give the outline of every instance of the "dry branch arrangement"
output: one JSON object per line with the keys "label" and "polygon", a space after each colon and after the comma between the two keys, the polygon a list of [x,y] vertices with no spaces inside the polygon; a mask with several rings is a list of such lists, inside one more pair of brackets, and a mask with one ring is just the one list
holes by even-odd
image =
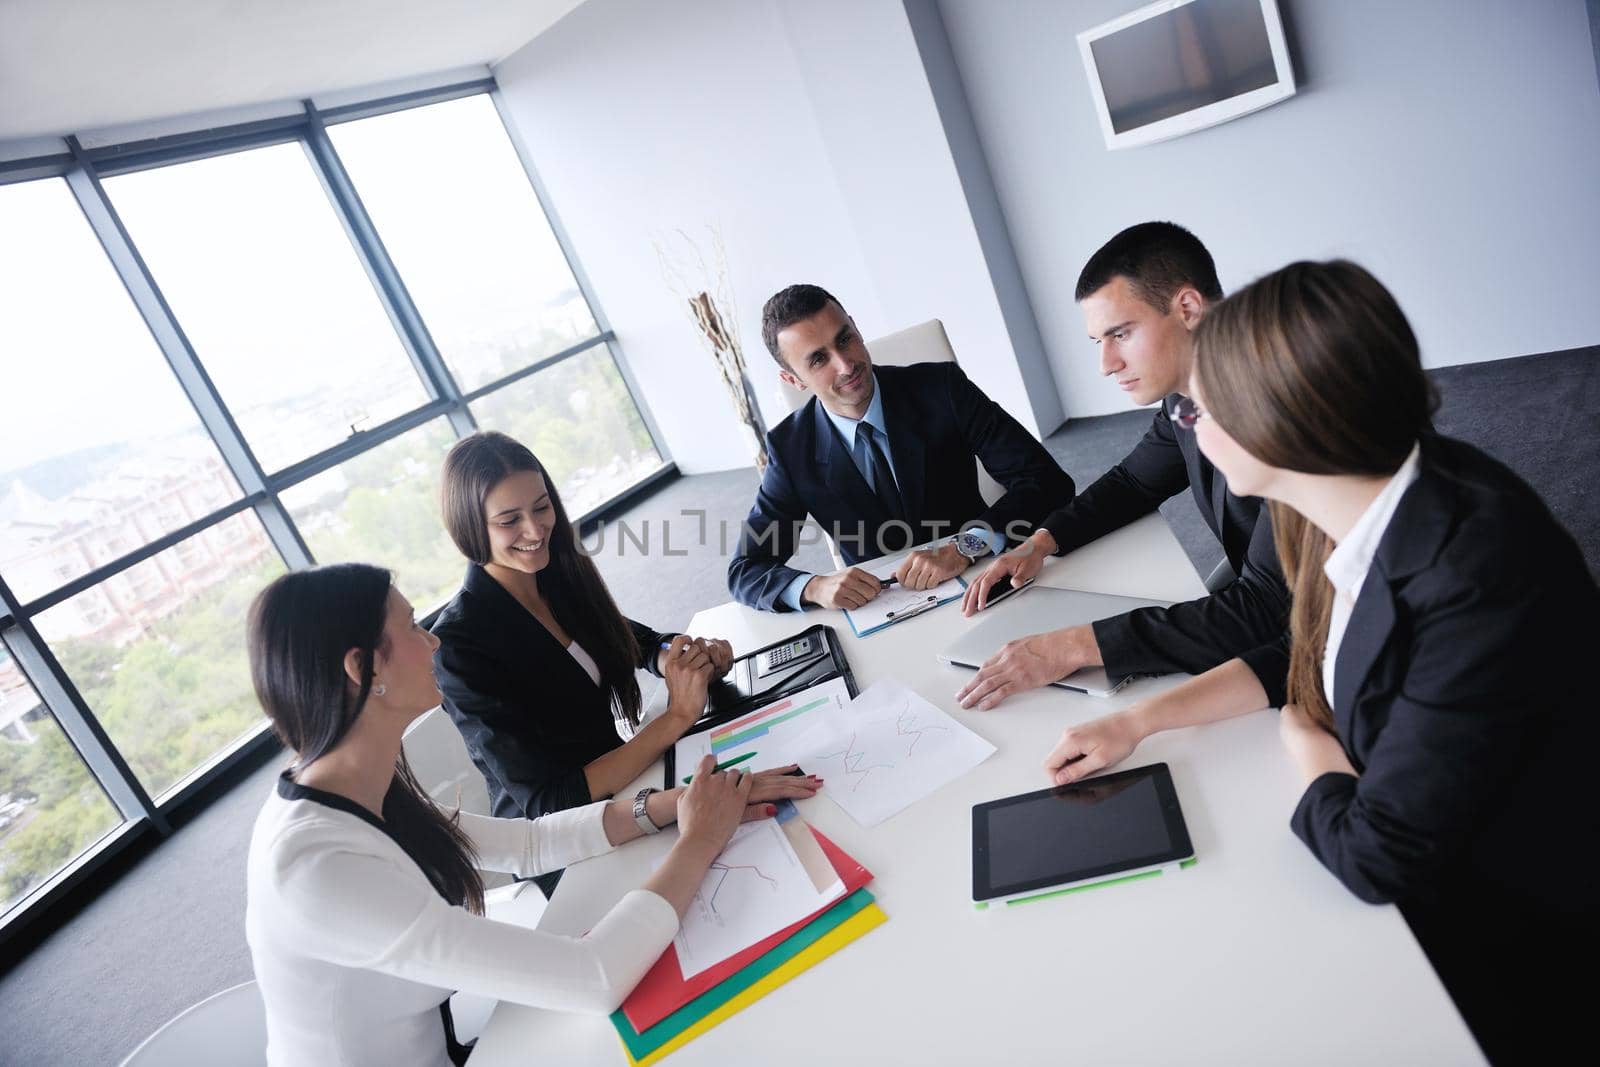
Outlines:
{"label": "dry branch arrangement", "polygon": [[767,463],[764,421],[748,376],[733,312],[735,307],[723,240],[715,227],[707,227],[714,264],[709,266],[699,245],[682,230],[673,231],[682,249],[676,256],[661,239],[653,242],[664,278],[672,292],[682,300],[701,340],[711,352],[739,418],[754,436],[756,468],[763,473]]}

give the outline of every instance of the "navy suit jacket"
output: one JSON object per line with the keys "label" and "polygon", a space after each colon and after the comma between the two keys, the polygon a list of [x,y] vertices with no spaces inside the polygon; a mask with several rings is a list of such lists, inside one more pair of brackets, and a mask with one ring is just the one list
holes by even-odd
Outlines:
{"label": "navy suit jacket", "polygon": [[[1039,441],[979,389],[951,362],[873,367],[882,397],[890,453],[914,545],[952,534],[975,521],[1016,541],[1026,536],[1054,502],[1071,497],[1075,485]],[[882,555],[880,535],[892,520],[861,474],[816,397],[767,433],[769,463],[729,568],[729,588],[739,602],[767,610],[788,611],[779,594],[802,572],[785,564],[796,550],[800,530],[808,514],[837,542],[848,564]],[[986,505],[979,493],[974,456],[1006,491],[993,506]]]}

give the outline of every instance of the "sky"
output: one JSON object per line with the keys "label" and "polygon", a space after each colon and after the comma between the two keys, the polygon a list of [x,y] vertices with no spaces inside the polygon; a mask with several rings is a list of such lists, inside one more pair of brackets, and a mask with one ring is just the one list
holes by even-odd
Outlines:
{"label": "sky", "polygon": [[[289,143],[104,179],[103,186],[196,351],[248,437],[252,432],[250,409],[309,391],[353,390],[385,418],[424,402],[427,397],[301,146]],[[332,127],[330,134],[446,359],[527,326],[538,308],[575,285],[490,100],[478,96]],[[62,179],[0,186],[0,400],[0,473],[76,449],[169,434],[198,426],[197,419]],[[303,443],[306,453],[331,444],[347,431],[330,426],[331,440]],[[461,377],[475,377],[463,359]]]}

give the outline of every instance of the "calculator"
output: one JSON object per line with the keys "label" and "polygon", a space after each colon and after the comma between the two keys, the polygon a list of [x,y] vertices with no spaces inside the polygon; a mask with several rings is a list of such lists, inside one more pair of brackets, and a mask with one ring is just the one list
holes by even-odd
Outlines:
{"label": "calculator", "polygon": [[792,663],[808,658],[815,654],[819,648],[819,638],[817,634],[809,633],[788,642],[762,652],[758,658],[756,678],[765,677]]}

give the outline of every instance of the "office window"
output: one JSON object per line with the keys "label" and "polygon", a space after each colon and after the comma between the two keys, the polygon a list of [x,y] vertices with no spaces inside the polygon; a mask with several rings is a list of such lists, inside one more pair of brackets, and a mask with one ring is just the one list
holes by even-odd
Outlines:
{"label": "office window", "polygon": [[13,906],[123,822],[119,815],[4,645],[0,645],[0,916],[11,910]]}
{"label": "office window", "polygon": [[300,144],[281,144],[108,178],[105,189],[193,347],[265,471],[275,471],[425,403],[428,396]]}
{"label": "office window", "polygon": [[[330,143],[379,235],[379,245],[349,238],[363,229],[310,115],[29,161],[25,172],[60,174],[0,186],[0,440],[0,580],[10,595],[0,658],[0,935],[57,891],[44,884],[65,867],[97,864],[115,850],[129,821],[176,806],[264,724],[249,681],[244,620],[257,592],[291,563],[365,561],[388,567],[420,611],[439,604],[456,590],[465,566],[440,521],[438,487],[444,454],[473,421],[519,436],[542,456],[576,517],[660,470],[662,458],[494,107],[484,85],[441,89],[438,102],[328,126]],[[51,678],[23,678],[18,663],[44,664]],[[101,175],[101,160],[142,168]]]}
{"label": "office window", "polygon": [[660,467],[662,461],[607,348],[598,345],[484,397],[471,406],[481,427],[501,431],[528,445],[555,480],[568,514],[574,518],[626,490]]}
{"label": "office window", "polygon": [[149,793],[158,798],[263,720],[249,681],[243,623],[252,597],[284,567],[254,515],[245,511],[190,539],[201,543],[198,551],[185,551],[183,542],[38,615],[36,625],[89,707]]}
{"label": "office window", "polygon": [[469,392],[589,338],[599,331],[489,97],[479,95],[331,126],[328,132],[437,346],[463,392]]}
{"label": "office window", "polygon": [[18,598],[26,602],[191,521],[161,501],[170,493],[196,490],[221,504],[239,497],[239,488],[207,436],[64,181],[52,179],[0,187],[0,310],[0,389],[8,398],[0,427],[0,570]]}
{"label": "office window", "polygon": [[396,586],[411,600],[420,614],[445,601],[459,585],[466,564],[444,530],[439,511],[439,483],[443,458],[454,440],[447,423],[439,419],[283,492],[283,501],[318,563],[369,562],[394,570]]}

